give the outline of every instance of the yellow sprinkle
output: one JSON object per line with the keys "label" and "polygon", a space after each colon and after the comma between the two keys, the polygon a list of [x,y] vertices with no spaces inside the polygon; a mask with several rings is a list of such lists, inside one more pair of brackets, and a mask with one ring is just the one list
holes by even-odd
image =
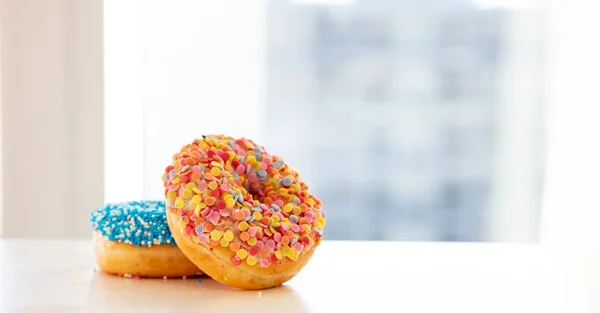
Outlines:
{"label": "yellow sprinkle", "polygon": [[252,214],[255,219],[256,220],[260,220],[262,218],[262,214],[259,212],[253,212],[253,214]]}
{"label": "yellow sprinkle", "polygon": [[319,218],[318,221],[321,226],[319,227],[324,227],[326,224],[326,219],[322,218]]}
{"label": "yellow sprinkle", "polygon": [[254,246],[256,244],[257,240],[257,238],[255,237],[251,237],[247,242],[250,246]]}
{"label": "yellow sprinkle", "polygon": [[275,255],[278,260],[281,260],[283,258],[283,254],[281,250],[277,250],[276,252],[275,250]]}
{"label": "yellow sprinkle", "polygon": [[277,233],[277,232],[272,225],[271,227],[270,225],[269,230],[273,233]]}
{"label": "yellow sprinkle", "polygon": [[188,182],[186,185],[186,189],[188,189],[193,190],[191,189],[195,188],[195,183],[193,182]]}
{"label": "yellow sprinkle", "polygon": [[302,212],[300,207],[296,206],[293,210],[294,215],[300,215],[301,213]]}
{"label": "yellow sprinkle", "polygon": [[221,170],[219,168],[215,167],[214,166],[211,170],[211,174],[212,174],[216,177],[220,176],[221,174]]}
{"label": "yellow sprinkle", "polygon": [[226,207],[229,208],[233,208],[235,205],[236,202],[231,196],[225,199]]}
{"label": "yellow sprinkle", "polygon": [[169,191],[167,194],[168,199],[172,201],[177,197],[177,192],[173,191]]}
{"label": "yellow sprinkle", "polygon": [[212,240],[219,240],[221,239],[223,235],[220,231],[216,230],[213,230],[210,234]]}
{"label": "yellow sprinkle", "polygon": [[295,184],[292,184],[290,187],[291,190],[295,193],[299,192],[300,190],[300,189],[299,185]]}
{"label": "yellow sprinkle", "polygon": [[280,221],[279,217],[277,215],[273,215],[271,218],[271,224],[278,224]]}
{"label": "yellow sprinkle", "polygon": [[214,181],[212,181],[208,183],[208,186],[210,190],[215,190],[218,186],[216,182]]}
{"label": "yellow sprinkle", "polygon": [[243,248],[239,248],[241,249],[237,251],[236,254],[240,259],[245,259],[248,255],[248,251]]}
{"label": "yellow sprinkle", "polygon": [[321,237],[319,237],[316,242],[316,245],[319,246],[320,245],[322,240]]}
{"label": "yellow sprinkle", "polygon": [[229,230],[227,230],[224,234],[223,239],[224,239],[229,242],[233,240],[234,236],[233,232]]}
{"label": "yellow sprinkle", "polygon": [[181,229],[183,229],[187,226],[183,221],[179,221],[178,223],[178,227]]}
{"label": "yellow sprinkle", "polygon": [[220,242],[220,246],[224,247],[228,247],[229,245],[229,240],[228,242],[225,238],[221,238]]}
{"label": "yellow sprinkle", "polygon": [[252,156],[248,156],[246,159],[246,161],[248,164],[252,164],[256,162],[256,157],[251,155]]}
{"label": "yellow sprinkle", "polygon": [[185,205],[185,203],[183,199],[181,198],[177,198],[175,201],[175,207],[179,209],[182,209]]}
{"label": "yellow sprinkle", "polygon": [[251,266],[256,264],[257,262],[257,258],[253,256],[249,256],[246,260],[247,264],[251,265]]}
{"label": "yellow sprinkle", "polygon": [[211,161],[211,165],[214,167],[220,167],[223,165],[219,162],[215,161]]}
{"label": "yellow sprinkle", "polygon": [[306,233],[310,232],[311,229],[310,225],[306,224],[303,225],[303,226],[305,230],[305,232],[308,232]]}
{"label": "yellow sprinkle", "polygon": [[199,207],[201,209],[207,208],[206,207],[207,205],[206,204],[201,202],[202,203],[200,203],[196,206]]}
{"label": "yellow sprinkle", "polygon": [[291,252],[290,251],[294,250],[292,249],[288,246],[283,246],[282,249],[282,251],[285,256],[289,256]]}
{"label": "yellow sprinkle", "polygon": [[196,216],[200,216],[202,210],[203,209],[198,206],[196,206],[194,212],[194,213]]}
{"label": "yellow sprinkle", "polygon": [[245,231],[249,228],[249,224],[247,222],[243,221],[238,224],[238,226],[239,230],[244,231]]}
{"label": "yellow sprinkle", "polygon": [[173,184],[178,184],[180,183],[180,179],[181,178],[177,177],[171,180],[172,185]]}
{"label": "yellow sprinkle", "polygon": [[288,229],[291,228],[291,223],[290,222],[286,220],[284,223]]}
{"label": "yellow sprinkle", "polygon": [[288,203],[283,206],[283,210],[285,213],[289,213],[294,209],[294,205],[292,203]]}
{"label": "yellow sprinkle", "polygon": [[315,202],[312,198],[309,198],[305,201],[312,206],[314,206]]}
{"label": "yellow sprinkle", "polygon": [[192,241],[194,244],[198,244],[199,243],[197,238],[196,236],[192,236],[190,237]]}
{"label": "yellow sprinkle", "polygon": [[195,187],[191,189],[197,194],[200,194],[202,192],[200,190]]}
{"label": "yellow sprinkle", "polygon": [[182,196],[185,200],[189,200],[192,196],[192,191],[188,189],[187,189],[182,192]]}
{"label": "yellow sprinkle", "polygon": [[201,201],[201,197],[198,195],[194,195],[191,200],[192,203],[196,205],[198,205]]}

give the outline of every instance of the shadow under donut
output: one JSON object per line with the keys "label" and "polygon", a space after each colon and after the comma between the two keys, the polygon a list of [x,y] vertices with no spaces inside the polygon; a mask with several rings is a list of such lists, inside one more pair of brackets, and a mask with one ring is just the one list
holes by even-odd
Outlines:
{"label": "shadow under donut", "polygon": [[189,277],[182,279],[125,278],[98,271],[91,280],[88,303],[94,311],[125,310],[132,309],[158,310],[162,311],[167,310],[196,308],[206,312],[240,312],[240,311],[265,313],[276,312],[302,313],[307,312],[307,307],[299,294],[292,287],[283,286],[261,291],[249,291],[234,289],[218,283],[207,276]]}

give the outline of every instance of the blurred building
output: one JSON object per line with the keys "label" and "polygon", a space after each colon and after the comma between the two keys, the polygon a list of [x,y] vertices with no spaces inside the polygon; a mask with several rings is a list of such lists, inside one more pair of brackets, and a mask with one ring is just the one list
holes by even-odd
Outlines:
{"label": "blurred building", "polygon": [[[262,135],[265,144],[287,155],[290,162],[301,171],[313,190],[322,200],[328,213],[327,239],[486,241],[494,192],[502,187],[495,183],[497,159],[501,157],[497,143],[513,139],[503,138],[506,125],[516,122],[503,117],[507,107],[514,107],[506,97],[512,80],[506,74],[507,68],[513,68],[515,13],[504,9],[484,10],[466,1],[422,1],[362,0],[347,6],[305,4],[301,5],[286,1],[267,1],[266,48],[267,78],[266,125]],[[532,57],[519,64],[519,70],[537,78],[542,72],[542,58]],[[542,107],[542,88],[537,85],[526,90],[534,101],[527,103],[537,108]],[[542,51],[542,36],[538,33],[525,43],[531,51]],[[537,120],[524,120],[519,127],[537,135]],[[541,158],[543,146],[530,146],[521,153]],[[538,205],[533,201],[527,210],[538,211]],[[542,171],[531,170],[534,176]]]}

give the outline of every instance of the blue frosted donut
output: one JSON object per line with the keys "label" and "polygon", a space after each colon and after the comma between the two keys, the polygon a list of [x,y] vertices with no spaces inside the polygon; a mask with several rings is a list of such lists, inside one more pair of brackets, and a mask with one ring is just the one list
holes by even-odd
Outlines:
{"label": "blue frosted donut", "polygon": [[168,226],[164,201],[132,201],[128,202],[111,203],[97,209],[91,213],[92,227],[94,231],[94,240],[96,260],[100,268],[106,272],[127,277],[176,277],[198,275],[202,272],[188,259],[176,245]]}
{"label": "blue frosted donut", "polygon": [[111,203],[97,209],[91,214],[91,220],[93,229],[98,231],[109,240],[140,246],[148,246],[166,244],[176,245],[167,223],[166,216],[165,201],[131,201],[129,202]]}

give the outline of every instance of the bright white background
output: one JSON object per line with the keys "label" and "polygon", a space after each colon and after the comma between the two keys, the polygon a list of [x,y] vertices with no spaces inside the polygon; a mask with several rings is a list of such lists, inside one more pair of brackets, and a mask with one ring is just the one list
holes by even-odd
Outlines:
{"label": "bright white background", "polygon": [[[31,11],[27,3],[1,0],[0,91],[2,110],[2,223],[4,236],[65,237],[84,237],[90,235],[85,223],[89,210],[103,202],[152,197],[161,190],[153,178],[180,143],[198,134],[216,131],[260,139],[262,85],[260,33],[262,29],[260,3],[241,1],[230,1],[216,4],[206,1],[174,1],[162,14],[169,25],[146,20],[143,16],[157,16],[160,2],[146,1],[104,1],[105,17],[98,12],[100,1],[89,1],[84,4],[66,1],[49,2]],[[600,72],[599,41],[592,31],[600,28],[594,14],[599,6],[591,1],[556,1],[551,10],[549,53],[551,67],[548,72],[550,110],[548,116],[548,163],[542,213],[541,240],[552,242],[595,244],[600,242],[600,203],[598,196],[600,169],[598,107],[597,77]],[[176,57],[184,58],[190,62],[172,70],[172,75],[197,75],[193,85],[148,80],[149,72],[162,70],[163,61]],[[211,103],[221,99],[219,111],[234,109],[241,114],[226,121],[214,116]],[[192,45],[179,40],[178,34],[184,34],[191,29],[204,29],[196,34],[198,40]],[[28,228],[18,226],[24,212],[36,217]],[[154,54],[143,54],[141,47],[154,44],[165,45]],[[510,233],[510,222],[517,215],[507,217],[504,228]],[[37,186],[34,192],[24,186],[33,182]],[[185,55],[179,53],[182,44],[186,44]],[[510,203],[501,209],[511,213]],[[104,55],[99,53],[104,39]],[[147,125],[164,125],[161,129]],[[166,110],[165,102],[174,109]]]}

